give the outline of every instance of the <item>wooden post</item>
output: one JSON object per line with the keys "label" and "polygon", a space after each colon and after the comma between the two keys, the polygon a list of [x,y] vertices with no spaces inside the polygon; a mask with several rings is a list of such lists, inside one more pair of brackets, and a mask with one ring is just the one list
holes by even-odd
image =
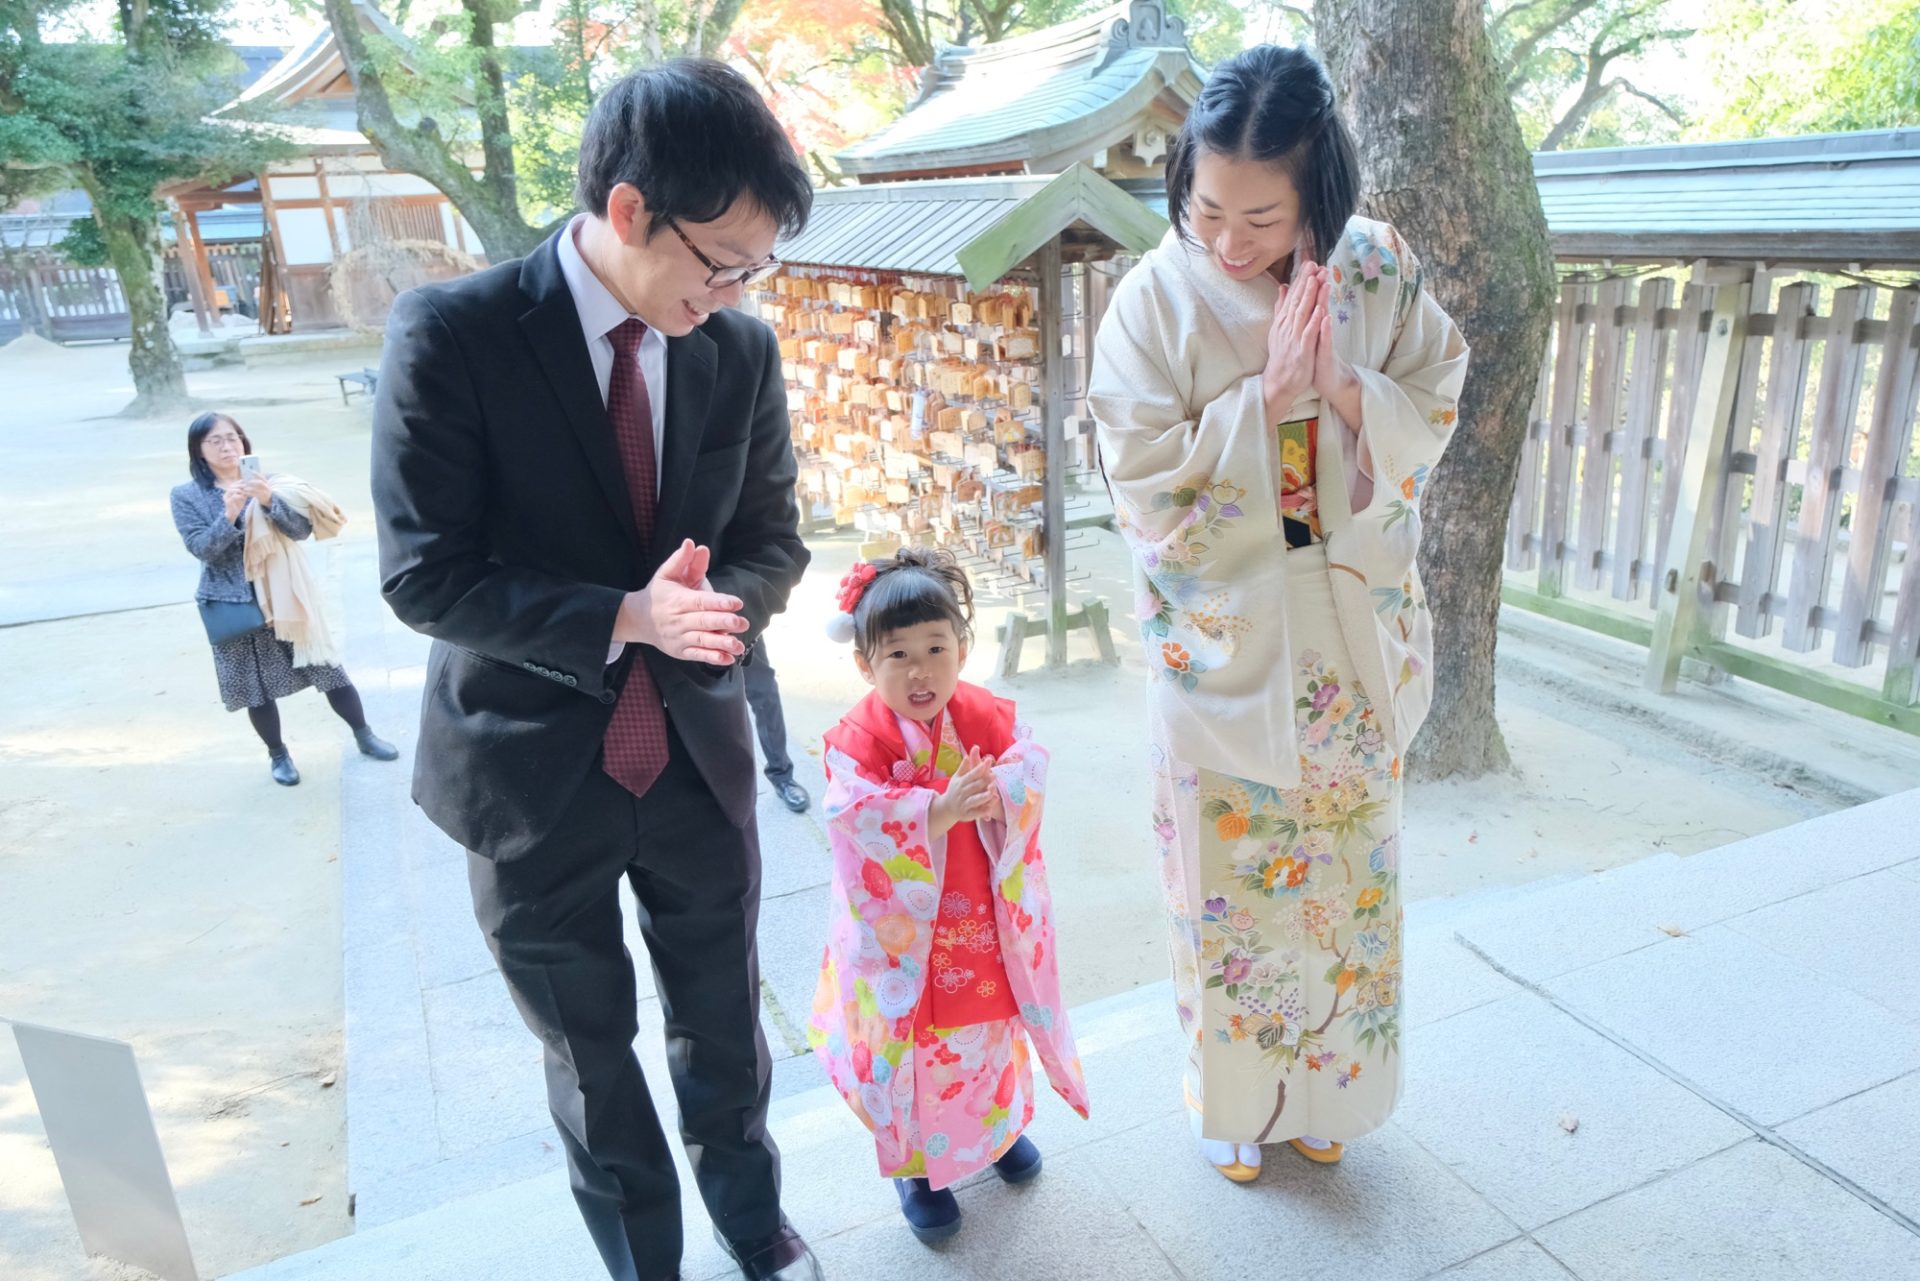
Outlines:
{"label": "wooden post", "polygon": [[182,242],[183,260],[189,251],[192,259],[183,263],[193,298],[198,327],[203,334],[211,333],[214,319],[218,314],[217,294],[207,260],[206,250],[197,223],[197,207],[175,205],[176,227],[185,234]]}
{"label": "wooden post", "polygon": [[1788,494],[1787,467],[1795,453],[1807,387],[1810,347],[1802,326],[1818,307],[1818,286],[1801,283],[1783,287],[1776,311],[1765,417],[1756,456],[1747,548],[1740,572],[1735,630],[1741,637],[1760,638],[1768,635],[1780,614],[1781,598],[1777,589],[1783,549]]}
{"label": "wooden post", "polygon": [[1557,350],[1551,403],[1541,447],[1548,456],[1537,586],[1542,595],[1553,597],[1563,595],[1574,454],[1574,420],[1578,411],[1580,374],[1586,362],[1589,326],[1578,319],[1578,307],[1587,286],[1563,283],[1554,322],[1557,335]]}
{"label": "wooden post", "polygon": [[1065,543],[1066,539],[1064,490],[1065,460],[1062,390],[1062,330],[1063,286],[1060,240],[1056,235],[1040,248],[1038,265],[1041,346],[1043,354],[1041,397],[1046,468],[1043,487],[1043,521],[1047,586],[1047,665],[1055,669],[1067,663],[1067,607]]}
{"label": "wooden post", "polygon": [[[1702,508],[1707,519],[1707,548],[1703,559],[1714,568],[1703,588],[1703,604],[1707,607],[1699,639],[1714,642],[1725,641],[1733,610],[1713,608],[1715,603],[1728,603],[1739,584],[1730,584],[1727,593],[1721,593],[1721,582],[1732,572],[1739,545],[1741,505],[1746,496],[1744,480],[1734,469],[1735,456],[1752,443],[1760,374],[1765,352],[1765,337],[1753,334],[1750,325],[1740,352],[1729,429],[1711,469],[1716,484]],[[1749,292],[1749,316],[1755,307],[1764,311],[1771,299],[1773,272],[1763,266],[1753,271]],[[1707,678],[1722,681],[1726,674],[1716,667]]]}
{"label": "wooden post", "polygon": [[1543,352],[1530,411],[1526,436],[1521,447],[1513,499],[1510,506],[1506,560],[1507,568],[1517,571],[1532,569],[1536,564],[1538,545],[1535,531],[1539,506],[1537,491],[1540,483],[1540,453],[1546,432],[1552,371],[1555,364],[1554,346]]}
{"label": "wooden post", "polygon": [[1590,589],[1602,586],[1612,501],[1614,464],[1621,448],[1615,432],[1622,379],[1621,373],[1627,329],[1618,316],[1625,302],[1626,281],[1617,278],[1600,284],[1597,292],[1584,453],[1580,455],[1578,541],[1578,559],[1574,567],[1577,586]]}
{"label": "wooden post", "polygon": [[[1920,294],[1905,289],[1892,292],[1859,488],[1850,529],[1851,542],[1841,596],[1839,624],[1835,631],[1834,661],[1844,667],[1865,666],[1873,651],[1867,634],[1883,594],[1892,536],[1896,489],[1902,474],[1913,430],[1916,399],[1920,394],[1920,351],[1914,347],[1916,309],[1920,306]],[[1920,549],[1909,545],[1908,558],[1920,555]]]}
{"label": "wooden post", "polygon": [[270,291],[266,289],[263,276],[263,293],[271,296],[262,300],[263,310],[269,310],[276,320],[266,331],[270,333],[292,332],[291,299],[283,278],[289,266],[278,221],[278,211],[271,194],[269,173],[263,167],[257,178],[269,248],[273,259],[273,285]]}
{"label": "wooden post", "polygon": [[1843,475],[1855,426],[1864,365],[1864,345],[1855,341],[1855,321],[1872,316],[1873,287],[1851,286],[1834,291],[1832,314],[1827,324],[1821,376],[1808,450],[1782,640],[1786,650],[1802,654],[1818,648],[1824,630],[1816,621],[1825,604],[1845,483]]}
{"label": "wooden post", "polygon": [[1671,300],[1673,281],[1664,278],[1646,280],[1641,284],[1636,309],[1632,366],[1628,379],[1628,402],[1621,458],[1620,493],[1612,587],[1614,599],[1636,601],[1658,572],[1648,561],[1648,520],[1651,474],[1650,448],[1658,439],[1659,384],[1665,372],[1670,330],[1659,327],[1659,315]]}
{"label": "wooden post", "polygon": [[[1682,290],[1682,302],[1678,310],[1672,378],[1668,397],[1666,425],[1660,445],[1662,456],[1655,547],[1651,572],[1657,580],[1668,563],[1670,542],[1681,491],[1680,482],[1688,439],[1688,428],[1698,397],[1701,364],[1708,335],[1699,322],[1712,320],[1707,262],[1697,259]],[[1656,580],[1654,592],[1662,589]]]}
{"label": "wooden post", "polygon": [[1883,690],[1884,700],[1898,707],[1920,706],[1920,502],[1913,502],[1908,509],[1908,551],[1900,583],[1888,646],[1887,670]]}
{"label": "wooden post", "polygon": [[324,162],[317,155],[314,160],[318,191],[328,232],[332,257],[336,262],[341,256],[341,242],[335,219],[334,205],[328,185]]}
{"label": "wooden post", "polygon": [[1000,674],[1006,678],[1017,674],[1025,639],[1043,634],[1047,640],[1047,667],[1063,668],[1068,660],[1068,633],[1079,628],[1089,629],[1103,661],[1118,662],[1109,630],[1109,617],[1102,601],[1088,601],[1079,609],[1068,608],[1066,552],[1065,477],[1067,467],[1062,379],[1062,333],[1063,267],[1060,240],[1056,237],[1041,247],[1037,257],[1042,378],[1040,404],[1042,409],[1045,462],[1042,505],[1047,606],[1044,618],[1032,619],[1020,612],[1011,613],[1001,631]]}
{"label": "wooden post", "polygon": [[1669,480],[1677,483],[1677,502],[1662,579],[1656,592],[1657,612],[1645,680],[1648,688],[1671,693],[1677,685],[1681,657],[1695,640],[1700,621],[1700,587],[1710,525],[1708,506],[1721,479],[1715,472],[1726,449],[1741,358],[1744,351],[1751,281],[1721,282],[1717,290],[1680,476]]}

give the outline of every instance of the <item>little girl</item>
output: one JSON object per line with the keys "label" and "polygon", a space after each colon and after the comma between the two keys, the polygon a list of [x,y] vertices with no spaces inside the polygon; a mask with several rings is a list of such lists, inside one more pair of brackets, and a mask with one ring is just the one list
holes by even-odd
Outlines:
{"label": "little girl", "polygon": [[1038,839],[1048,756],[1014,720],[1014,705],[958,678],[970,641],[973,596],[966,576],[948,552],[910,546],[880,565],[859,562],[841,581],[836,639],[855,642],[855,663],[874,691],[826,734],[829,830],[833,859],[833,907],[808,1038],[837,1088],[874,1136],[882,1174],[894,1178],[903,1214],[920,1241],[936,1241],[957,1232],[961,1213],[949,1185],[990,1164],[1010,1183],[1038,1174],[1041,1154],[1021,1133],[1034,1115],[1028,1039],[1056,1091],[1084,1118],[1087,1090],[1059,991],[1049,894]]}

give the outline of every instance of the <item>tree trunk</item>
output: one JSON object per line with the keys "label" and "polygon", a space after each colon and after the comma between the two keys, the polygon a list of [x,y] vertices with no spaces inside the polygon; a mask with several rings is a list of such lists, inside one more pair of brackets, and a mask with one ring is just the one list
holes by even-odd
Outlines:
{"label": "tree trunk", "polygon": [[[516,178],[510,164],[502,174],[491,167],[476,178],[464,157],[458,156],[438,129],[426,123],[411,129],[399,121],[384,83],[369,56],[366,38],[350,0],[324,0],[326,14],[354,87],[358,127],[375,146],[389,170],[421,176],[444,194],[479,236],[489,258],[496,263],[528,253],[543,240],[551,229],[531,226],[519,211]],[[510,155],[510,137],[497,134],[486,145],[489,157],[503,145]],[[503,117],[494,123],[504,130]]]}
{"label": "tree trunk", "polygon": [[128,413],[145,417],[173,411],[188,401],[184,372],[167,324],[167,308],[161,272],[161,246],[157,220],[107,213],[96,196],[94,216],[106,245],[108,255],[128,304],[131,333],[129,364],[137,395]]}
{"label": "tree trunk", "polygon": [[464,0],[469,19],[470,44],[480,57],[479,75],[475,85],[476,111],[481,127],[483,163],[489,186],[497,188],[502,197],[511,201],[517,213],[517,177],[503,72],[494,34],[493,5],[487,0]]}
{"label": "tree trunk", "polygon": [[1367,214],[1393,222],[1426,265],[1428,286],[1462,329],[1473,353],[1456,432],[1423,500],[1422,570],[1436,626],[1435,703],[1409,762],[1417,777],[1475,776],[1508,766],[1508,753],[1494,716],[1494,660],[1505,529],[1531,399],[1550,324],[1554,287],[1553,263],[1530,159],[1485,31],[1483,0],[1317,0],[1317,38],[1364,161]]}

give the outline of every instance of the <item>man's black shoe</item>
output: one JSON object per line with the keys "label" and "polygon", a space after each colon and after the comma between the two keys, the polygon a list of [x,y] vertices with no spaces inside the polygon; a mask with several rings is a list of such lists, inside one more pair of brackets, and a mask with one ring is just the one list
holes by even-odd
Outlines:
{"label": "man's black shoe", "polygon": [[715,1239],[750,1281],[825,1281],[818,1262],[799,1234],[783,1216],[779,1230],[769,1237],[753,1241],[730,1242],[715,1228]]}

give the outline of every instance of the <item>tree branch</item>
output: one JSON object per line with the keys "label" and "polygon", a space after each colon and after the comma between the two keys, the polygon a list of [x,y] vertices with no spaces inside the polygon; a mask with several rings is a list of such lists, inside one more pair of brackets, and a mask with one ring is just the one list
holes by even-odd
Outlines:
{"label": "tree branch", "polygon": [[701,56],[721,45],[730,33],[743,6],[743,0],[715,0],[704,8],[688,40],[687,52],[694,56]]}
{"label": "tree branch", "polygon": [[477,232],[490,257],[500,258],[530,249],[539,236],[520,215],[516,204],[473,174],[466,161],[456,155],[438,130],[425,123],[410,130],[398,119],[386,84],[370,54],[366,34],[360,27],[353,0],[324,0],[325,11],[355,90],[356,123],[392,171],[420,175],[445,194]]}
{"label": "tree branch", "polygon": [[1539,28],[1517,43],[1501,63],[1500,71],[1505,79],[1508,93],[1513,93],[1524,79],[1523,70],[1543,45],[1574,19],[1597,5],[1601,0],[1563,0],[1561,6],[1548,17]]}
{"label": "tree branch", "polygon": [[471,20],[470,41],[480,57],[480,74],[476,92],[476,111],[480,123],[484,166],[489,184],[504,198],[517,204],[517,183],[511,130],[500,55],[495,43],[494,25],[488,0],[461,0]]}
{"label": "tree branch", "polygon": [[1486,24],[1490,37],[1497,37],[1501,28],[1518,16],[1543,4],[1547,0],[1521,0],[1506,9],[1490,15]]}
{"label": "tree branch", "polygon": [[1686,124],[1685,117],[1681,112],[1662,99],[1639,88],[1624,78],[1617,78],[1613,83],[1614,90],[1643,99],[1658,108],[1677,124]]}

